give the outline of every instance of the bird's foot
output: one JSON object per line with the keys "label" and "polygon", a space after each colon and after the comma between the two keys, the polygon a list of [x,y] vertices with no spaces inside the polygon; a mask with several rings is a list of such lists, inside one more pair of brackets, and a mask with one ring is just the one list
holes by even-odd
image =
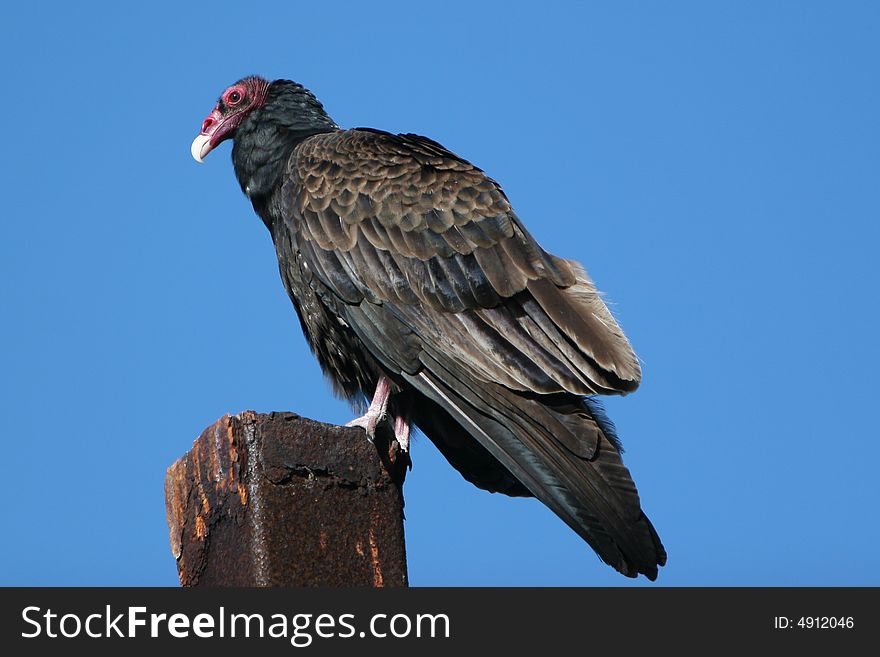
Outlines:
{"label": "bird's foot", "polygon": [[390,395],[390,384],[387,378],[382,376],[377,384],[375,393],[369,407],[364,415],[351,421],[346,424],[347,427],[360,427],[364,429],[370,441],[374,441],[376,429],[379,424],[385,416]]}
{"label": "bird's foot", "polygon": [[410,434],[411,426],[409,421],[405,418],[401,416],[394,419],[394,429],[395,437],[402,451],[409,452]]}
{"label": "bird's foot", "polygon": [[364,429],[369,440],[373,441],[375,437],[376,428],[382,420],[384,416],[384,412],[380,413],[371,413],[368,409],[368,412],[362,416],[352,420],[344,425],[347,427],[360,427]]}

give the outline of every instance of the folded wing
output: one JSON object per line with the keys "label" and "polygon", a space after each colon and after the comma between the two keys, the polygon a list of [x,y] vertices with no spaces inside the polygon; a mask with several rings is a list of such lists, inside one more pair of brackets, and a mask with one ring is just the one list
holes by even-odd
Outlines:
{"label": "folded wing", "polygon": [[[375,358],[425,400],[415,420],[467,478],[490,490],[537,496],[593,546],[602,559],[625,574],[655,576],[666,557],[658,536],[641,510],[635,486],[621,460],[614,430],[584,395],[628,393],[638,387],[641,375],[638,362],[625,336],[581,266],[545,252],[525,229],[498,185],[477,168],[426,138],[361,129],[315,136],[298,146],[289,164],[282,211],[303,263],[312,272],[318,295],[327,300]],[[470,448],[463,437],[477,441]]]}

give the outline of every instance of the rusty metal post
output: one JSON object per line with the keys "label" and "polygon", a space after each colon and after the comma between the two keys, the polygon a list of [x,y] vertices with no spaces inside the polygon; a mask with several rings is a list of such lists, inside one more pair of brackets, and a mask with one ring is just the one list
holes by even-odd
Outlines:
{"label": "rusty metal post", "polygon": [[165,499],[172,547],[182,586],[407,586],[407,575],[403,523],[402,483],[407,465],[395,457],[398,445],[380,431],[375,445],[367,440],[363,430],[321,424],[291,413],[259,414],[249,411],[233,416],[224,416],[200,435],[190,451],[168,469],[165,481]]}

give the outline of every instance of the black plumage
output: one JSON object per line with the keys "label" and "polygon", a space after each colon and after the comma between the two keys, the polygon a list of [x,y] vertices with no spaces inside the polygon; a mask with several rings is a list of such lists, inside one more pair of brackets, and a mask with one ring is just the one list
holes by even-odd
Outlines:
{"label": "black plumage", "polygon": [[426,137],[367,129],[340,130],[309,91],[294,82],[246,78],[225,91],[192,148],[198,160],[223,139],[234,137],[233,161],[237,178],[273,237],[282,278],[309,344],[338,393],[351,400],[369,399],[383,378],[390,382],[389,414],[421,429],[465,478],[481,488],[510,495],[535,495],[572,527],[610,565],[629,577],[641,573],[653,580],[667,557],[655,530],[642,511],[636,488],[620,457],[620,445],[613,428],[591,395],[628,393],[638,388],[641,372],[635,353],[581,265],[545,252],[524,227],[499,185],[476,167]]}

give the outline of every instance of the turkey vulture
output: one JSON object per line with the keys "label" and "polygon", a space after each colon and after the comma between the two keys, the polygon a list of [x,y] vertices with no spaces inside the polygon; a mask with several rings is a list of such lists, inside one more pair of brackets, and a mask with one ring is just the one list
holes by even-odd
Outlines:
{"label": "turkey vulture", "polygon": [[199,162],[222,141],[233,138],[232,159],[240,186],[271,233],[284,283],[311,348],[338,393],[356,404],[371,399],[366,415],[351,422],[373,436],[379,421],[388,416],[401,448],[408,449],[410,426],[417,426],[468,481],[485,490],[516,496],[535,496],[560,517],[610,565],[626,576],[654,579],[667,558],[660,539],[642,509],[636,488],[620,457],[621,444],[594,396],[601,394],[626,394],[636,389],[642,376],[636,355],[581,264],[546,253],[526,229],[499,185],[480,169],[427,137],[363,128],[341,130],[312,93],[294,81],[246,77],[224,91],[192,145],[192,155]]}

